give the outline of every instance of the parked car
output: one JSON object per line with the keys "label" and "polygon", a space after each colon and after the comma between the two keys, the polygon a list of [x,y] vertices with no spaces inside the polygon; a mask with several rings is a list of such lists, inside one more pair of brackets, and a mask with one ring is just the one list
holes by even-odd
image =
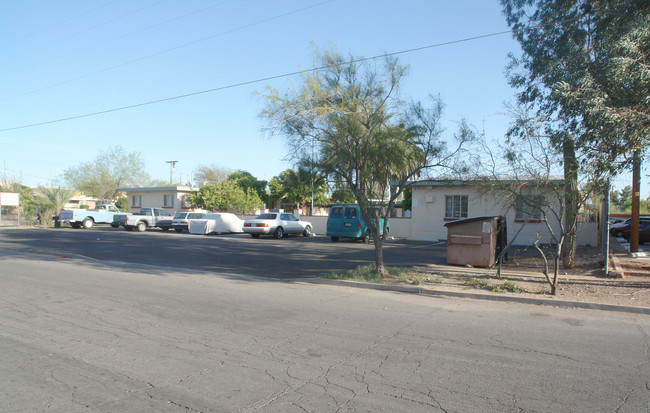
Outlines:
{"label": "parked car", "polygon": [[135,229],[140,232],[146,231],[149,227],[158,227],[164,230],[168,230],[171,228],[173,216],[168,210],[159,208],[141,208],[140,211],[131,215],[115,215],[113,222],[114,226],[122,226],[128,231]]}
{"label": "parked car", "polygon": [[[631,218],[627,218],[622,222],[615,224],[610,225],[610,234],[617,237],[623,237],[625,232],[627,231],[629,232],[631,228]],[[640,221],[650,221],[650,217],[646,216],[641,216],[643,217],[639,217]]]}
{"label": "parked car", "polygon": [[[359,205],[339,205],[331,207],[328,215],[326,236],[331,237],[331,240],[335,242],[342,238],[352,238],[361,240],[365,243],[369,243],[371,235],[365,222],[362,217]],[[380,235],[383,235],[384,219],[382,216],[380,208],[374,207],[369,207],[368,211],[370,215],[375,217],[380,229]],[[387,221],[386,226],[386,231],[389,232],[389,224]]]}
{"label": "parked car", "polygon": [[179,233],[189,229],[189,221],[195,219],[200,219],[204,217],[205,213],[195,212],[179,212],[174,215],[171,222],[171,226],[175,231]]}
{"label": "parked car", "polygon": [[243,227],[244,221],[232,213],[209,213],[200,219],[194,219],[189,222],[188,230],[192,234],[201,234],[203,235],[217,233],[215,234],[230,233],[241,233]]}
{"label": "parked car", "polygon": [[271,212],[261,214],[254,219],[244,221],[243,231],[250,234],[253,238],[257,238],[261,235],[271,235],[278,240],[286,235],[301,235],[308,237],[312,235],[312,231],[313,225],[309,222],[300,220],[294,215],[290,213],[278,212]]}
{"label": "parked car", "polygon": [[114,227],[118,227],[114,223],[114,216],[118,214],[129,215],[128,213],[121,212],[114,204],[98,204],[93,210],[81,209],[73,209],[61,210],[58,218],[61,223],[69,223],[74,228],[79,228],[90,229],[96,224],[110,224]]}
{"label": "parked car", "polygon": [[[639,227],[639,244],[642,244],[646,242],[650,242],[650,220],[640,220]],[[629,241],[631,236],[631,229],[629,228],[624,230],[622,235],[625,239]]]}

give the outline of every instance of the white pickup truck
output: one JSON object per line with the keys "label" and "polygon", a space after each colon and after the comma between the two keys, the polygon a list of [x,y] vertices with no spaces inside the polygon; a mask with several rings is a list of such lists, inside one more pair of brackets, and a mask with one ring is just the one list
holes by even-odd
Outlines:
{"label": "white pickup truck", "polygon": [[128,231],[135,229],[140,232],[146,231],[147,227],[158,227],[164,230],[169,230],[172,225],[173,214],[167,210],[158,208],[141,208],[139,212],[128,215],[115,215],[113,219],[113,227],[122,226]]}
{"label": "white pickup truck", "polygon": [[59,223],[68,223],[74,228],[79,228],[90,229],[96,224],[111,224],[112,227],[118,227],[114,225],[114,217],[116,214],[129,215],[128,213],[122,212],[113,204],[98,204],[93,210],[83,209],[71,209],[61,210],[58,217]]}

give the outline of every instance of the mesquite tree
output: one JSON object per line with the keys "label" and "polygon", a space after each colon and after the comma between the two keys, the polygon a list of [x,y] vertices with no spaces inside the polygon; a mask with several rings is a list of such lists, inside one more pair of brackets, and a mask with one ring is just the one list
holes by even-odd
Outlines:
{"label": "mesquite tree", "polygon": [[347,60],[339,53],[326,51],[318,54],[320,69],[303,73],[298,87],[288,89],[284,94],[270,87],[265,97],[267,105],[260,115],[269,122],[271,132],[285,136],[288,140],[292,156],[299,160],[313,150],[313,162],[318,169],[342,182],[360,206],[362,217],[368,227],[374,242],[376,271],[381,276],[385,275],[382,245],[386,232],[382,238],[378,222],[367,207],[376,202],[387,206],[388,216],[395,202],[413,178],[434,167],[451,167],[461,149],[465,135],[461,135],[456,147],[450,152],[441,138],[443,131],[440,125],[442,105],[438,99],[434,99],[434,106],[428,108],[419,103],[405,104],[398,96],[398,86],[408,71],[393,58],[386,58],[383,66],[377,67],[373,62],[351,57]]}

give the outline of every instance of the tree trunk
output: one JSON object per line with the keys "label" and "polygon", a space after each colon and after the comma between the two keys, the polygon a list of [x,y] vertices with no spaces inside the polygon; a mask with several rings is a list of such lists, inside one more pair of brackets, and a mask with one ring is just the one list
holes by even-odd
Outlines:
{"label": "tree trunk", "polygon": [[374,245],[375,251],[375,258],[376,270],[379,277],[381,279],[385,278],[386,273],[383,256],[383,241],[381,237],[377,236],[373,236]]}
{"label": "tree trunk", "polygon": [[562,253],[564,268],[574,268],[577,244],[577,236],[576,232],[578,212],[579,197],[578,176],[578,163],[576,158],[574,137],[568,134],[564,137],[563,147],[565,190],[565,221],[566,235]]}

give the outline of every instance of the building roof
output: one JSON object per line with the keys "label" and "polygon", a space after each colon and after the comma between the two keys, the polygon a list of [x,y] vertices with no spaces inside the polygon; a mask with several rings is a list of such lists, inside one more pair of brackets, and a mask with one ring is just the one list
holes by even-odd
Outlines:
{"label": "building roof", "polygon": [[118,191],[125,192],[146,192],[144,191],[151,192],[167,192],[172,191],[185,192],[189,192],[198,191],[198,188],[192,188],[185,186],[165,186],[163,187],[147,187],[125,188],[118,188]]}
{"label": "building roof", "polygon": [[550,177],[547,182],[533,178],[511,177],[499,177],[495,178],[489,177],[482,178],[469,178],[465,179],[461,178],[453,179],[451,178],[447,179],[443,178],[439,179],[429,179],[418,181],[411,181],[407,182],[407,186],[466,186],[479,184],[489,182],[499,182],[506,185],[521,183],[537,183],[542,184],[565,185],[565,180],[561,177]]}

